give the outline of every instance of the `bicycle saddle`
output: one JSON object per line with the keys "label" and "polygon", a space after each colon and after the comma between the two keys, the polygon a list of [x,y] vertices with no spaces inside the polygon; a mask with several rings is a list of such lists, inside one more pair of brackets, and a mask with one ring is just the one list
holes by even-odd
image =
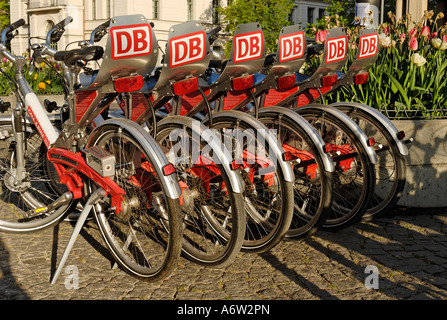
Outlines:
{"label": "bicycle saddle", "polygon": [[81,60],[85,61],[85,62],[98,60],[102,58],[104,51],[103,47],[97,46],[92,46],[79,49],[75,49],[67,51],[59,51],[54,55],[55,61],[63,61],[67,65],[73,65],[76,61]]}

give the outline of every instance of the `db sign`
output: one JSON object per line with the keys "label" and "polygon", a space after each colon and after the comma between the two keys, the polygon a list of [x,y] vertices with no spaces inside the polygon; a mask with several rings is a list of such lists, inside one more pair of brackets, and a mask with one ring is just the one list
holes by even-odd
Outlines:
{"label": "db sign", "polygon": [[113,27],[110,30],[111,42],[112,60],[134,57],[149,54],[152,49],[152,45],[151,28],[149,24],[139,24],[137,25],[132,25]]}
{"label": "db sign", "polygon": [[262,31],[255,31],[257,32],[252,32],[238,35],[234,37],[234,62],[237,63],[250,60],[256,59],[261,57],[263,53],[263,36]]}
{"label": "db sign", "polygon": [[201,60],[205,57],[206,45],[206,36],[203,31],[199,31],[188,35],[183,35],[179,37],[173,38],[170,41],[170,67],[175,67]]}
{"label": "db sign", "polygon": [[327,39],[327,46],[326,63],[330,63],[342,60],[346,57],[347,53],[347,38],[346,36],[342,36],[340,37],[329,39]]}
{"label": "db sign", "polygon": [[358,58],[359,59],[365,58],[373,56],[377,53],[379,41],[378,33],[375,33],[366,35],[360,37]]}
{"label": "db sign", "polygon": [[304,52],[304,45],[305,43],[304,32],[293,33],[295,34],[285,35],[280,38],[280,51],[279,62],[283,62],[299,58],[303,56]]}

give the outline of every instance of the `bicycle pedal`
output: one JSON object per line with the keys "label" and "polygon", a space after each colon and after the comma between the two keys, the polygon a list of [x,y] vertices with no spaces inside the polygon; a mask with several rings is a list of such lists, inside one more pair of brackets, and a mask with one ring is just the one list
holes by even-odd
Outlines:
{"label": "bicycle pedal", "polygon": [[103,177],[109,177],[115,175],[115,157],[107,151],[98,146],[94,146],[84,150],[86,157],[86,162],[89,166]]}

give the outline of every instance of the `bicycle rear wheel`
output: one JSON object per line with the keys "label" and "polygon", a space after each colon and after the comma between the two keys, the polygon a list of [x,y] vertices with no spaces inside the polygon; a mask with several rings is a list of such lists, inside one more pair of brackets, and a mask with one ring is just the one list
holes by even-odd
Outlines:
{"label": "bicycle rear wheel", "polygon": [[[293,175],[290,165],[282,160],[282,149],[275,137],[269,138],[270,132],[262,123],[250,115],[237,111],[226,111],[213,114],[213,129],[219,133],[221,140],[232,153],[234,162],[240,165],[239,173],[241,173],[244,185],[244,200],[247,219],[245,238],[242,249],[251,252],[264,252],[276,246],[289,229],[293,215],[293,187],[292,183]],[[286,172],[285,167],[289,167],[289,172]]]}
{"label": "bicycle rear wheel", "polygon": [[259,119],[268,129],[276,132],[278,139],[284,150],[290,152],[296,159],[293,167],[295,175],[295,179],[293,184],[294,212],[292,221],[286,236],[296,238],[305,238],[309,237],[319,230],[325,221],[331,209],[332,195],[332,173],[325,170],[325,167],[317,149],[316,143],[299,124],[292,119],[277,112],[268,111],[259,113]]}
{"label": "bicycle rear wheel", "polygon": [[310,106],[297,108],[296,112],[305,118],[314,127],[331,150],[332,155],[332,159],[335,165],[335,171],[333,175],[333,190],[332,207],[328,217],[322,227],[323,230],[334,231],[345,228],[359,221],[365,213],[370,203],[374,191],[375,181],[375,174],[374,165],[369,158],[367,148],[364,144],[360,142],[359,135],[361,131],[359,127],[355,132],[347,123],[350,119],[343,114],[338,115],[334,112],[325,112],[324,109],[329,107],[318,108],[314,108]]}
{"label": "bicycle rear wheel", "polygon": [[406,164],[405,157],[400,153],[397,145],[389,130],[383,126],[383,124],[370,114],[352,106],[345,106],[338,103],[335,107],[346,114],[356,122],[368,138],[374,138],[375,142],[374,146],[378,159],[378,161],[375,167],[376,173],[376,178],[375,191],[367,210],[363,218],[365,220],[370,220],[386,214],[394,207],[400,198],[404,189],[406,180]]}
{"label": "bicycle rear wheel", "polygon": [[[143,135],[143,139],[138,139],[136,133],[115,124],[106,123],[93,132],[86,147],[98,146],[115,156],[115,174],[112,178],[125,192],[122,212],[116,214],[109,197],[102,203],[95,205],[93,211],[101,233],[110,251],[119,265],[128,273],[143,280],[156,280],[166,277],[174,268],[177,264],[181,248],[181,228],[179,199],[169,198],[165,185],[160,180],[165,176],[160,167],[160,163],[167,163],[166,159],[157,163],[152,160],[151,150],[144,139],[150,140],[150,135]],[[90,192],[97,188],[95,181],[90,181]]]}
{"label": "bicycle rear wheel", "polygon": [[214,135],[203,138],[211,132],[197,121],[190,118],[175,116],[171,116],[159,122],[156,140],[166,153],[167,157],[176,169],[182,190],[182,200],[181,207],[184,215],[183,224],[183,254],[190,260],[202,265],[223,267],[234,261],[241,248],[245,230],[245,215],[242,194],[233,190],[230,175],[238,179],[237,183],[241,186],[240,177],[234,172],[229,172],[222,163],[226,160],[219,156],[221,150],[225,150],[219,141],[218,150],[206,141],[209,138],[217,140]]}

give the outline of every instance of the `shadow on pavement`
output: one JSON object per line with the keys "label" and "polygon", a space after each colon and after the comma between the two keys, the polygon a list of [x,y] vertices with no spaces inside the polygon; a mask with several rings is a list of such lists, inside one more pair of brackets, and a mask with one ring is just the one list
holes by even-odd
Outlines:
{"label": "shadow on pavement", "polygon": [[8,250],[4,246],[0,236],[0,300],[27,300],[31,299],[28,296],[20,287],[16,282],[10,268],[10,256]]}

